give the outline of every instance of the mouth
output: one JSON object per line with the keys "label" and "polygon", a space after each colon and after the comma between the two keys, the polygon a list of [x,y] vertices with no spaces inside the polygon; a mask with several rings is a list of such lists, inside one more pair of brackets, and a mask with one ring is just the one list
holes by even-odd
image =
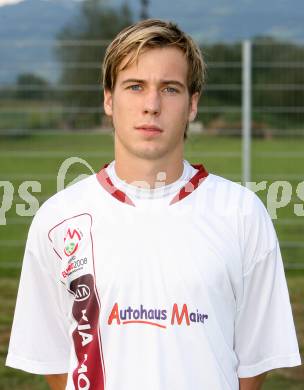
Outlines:
{"label": "mouth", "polygon": [[136,130],[141,132],[142,133],[148,135],[157,135],[163,132],[163,130],[157,126],[153,125],[145,124],[134,127]]}

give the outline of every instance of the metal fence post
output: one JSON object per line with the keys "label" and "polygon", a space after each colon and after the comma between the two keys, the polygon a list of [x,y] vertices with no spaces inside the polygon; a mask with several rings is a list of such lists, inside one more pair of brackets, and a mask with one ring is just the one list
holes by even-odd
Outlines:
{"label": "metal fence post", "polygon": [[251,73],[252,63],[251,52],[252,54],[251,45],[251,41],[245,40],[242,45],[242,181],[245,186],[249,186],[249,182],[251,181],[251,114],[252,106],[251,95]]}

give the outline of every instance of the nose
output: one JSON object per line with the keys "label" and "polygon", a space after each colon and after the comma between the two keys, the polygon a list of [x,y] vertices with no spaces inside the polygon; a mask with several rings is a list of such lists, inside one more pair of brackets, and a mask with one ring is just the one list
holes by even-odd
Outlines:
{"label": "nose", "polygon": [[161,109],[161,105],[160,96],[158,91],[153,89],[154,90],[147,91],[147,92],[144,97],[143,106],[143,110],[145,114],[155,115],[154,116],[159,114]]}

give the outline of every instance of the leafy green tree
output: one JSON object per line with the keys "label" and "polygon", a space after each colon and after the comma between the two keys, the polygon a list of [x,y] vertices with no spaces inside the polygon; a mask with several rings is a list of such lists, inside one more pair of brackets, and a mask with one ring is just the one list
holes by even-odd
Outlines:
{"label": "leafy green tree", "polygon": [[102,89],[100,84],[101,78],[101,64],[106,48],[107,43],[122,29],[132,23],[131,11],[126,3],[117,9],[107,7],[103,0],[84,0],[79,17],[75,21],[64,28],[58,35],[58,42],[56,53],[62,65],[62,70],[59,84],[62,88],[63,92],[61,96],[67,113],[66,119],[71,127],[91,127],[99,124],[101,120],[101,115],[99,111],[102,105]]}
{"label": "leafy green tree", "polygon": [[[297,126],[303,123],[304,116],[302,111],[304,96],[304,74],[303,70],[304,54],[304,50],[303,46],[289,42],[282,42],[271,38],[259,37],[255,39],[253,46],[253,104],[255,108],[272,107],[278,111],[258,115],[260,120],[271,122],[274,127],[280,128]],[[299,114],[287,112],[291,109],[295,111],[299,110]]]}
{"label": "leafy green tree", "polygon": [[[302,45],[289,42],[282,42],[270,37],[257,37],[253,40],[252,51],[252,91],[253,119],[255,127],[292,128],[302,126],[304,118],[303,110],[304,92],[304,74],[303,70],[304,54],[304,49]],[[215,44],[202,48],[208,66],[207,71],[207,82],[201,103],[202,107],[230,107],[241,108],[242,98],[242,52],[241,43],[233,44]],[[219,119],[228,126],[241,125],[241,111],[233,113],[212,111],[208,114],[202,113],[199,118],[206,123],[210,121]]]}
{"label": "leafy green tree", "polygon": [[20,74],[17,78],[17,88],[16,97],[19,99],[33,100],[44,99],[48,97],[50,90],[48,82],[43,78],[34,74],[29,73]]}
{"label": "leafy green tree", "polygon": [[[241,91],[242,73],[241,68],[242,60],[241,44],[223,44],[219,43],[207,47],[203,49],[207,63],[211,64],[210,69],[207,73],[207,96],[213,99],[229,102],[229,105],[236,105],[241,103]],[[215,87],[213,89],[208,90],[208,85]],[[226,84],[228,88],[224,88]]]}

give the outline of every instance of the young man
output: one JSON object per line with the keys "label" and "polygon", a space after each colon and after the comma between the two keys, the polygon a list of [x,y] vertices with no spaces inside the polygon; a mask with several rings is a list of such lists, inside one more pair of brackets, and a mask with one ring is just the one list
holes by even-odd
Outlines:
{"label": "young man", "polygon": [[276,235],[271,220],[259,199],[247,189],[207,172],[202,165],[192,166],[183,159],[185,133],[189,122],[195,118],[203,81],[204,63],[199,50],[192,40],[173,24],[157,20],[145,20],[122,31],[108,47],[104,62],[104,109],[113,121],[115,140],[115,160],[98,173],[56,194],[44,204],[35,216],[29,232],[7,362],[10,366],[46,376],[53,389],[134,390],[259,390],[266,373],[270,369],[300,365],[300,359],[282,261]]}

